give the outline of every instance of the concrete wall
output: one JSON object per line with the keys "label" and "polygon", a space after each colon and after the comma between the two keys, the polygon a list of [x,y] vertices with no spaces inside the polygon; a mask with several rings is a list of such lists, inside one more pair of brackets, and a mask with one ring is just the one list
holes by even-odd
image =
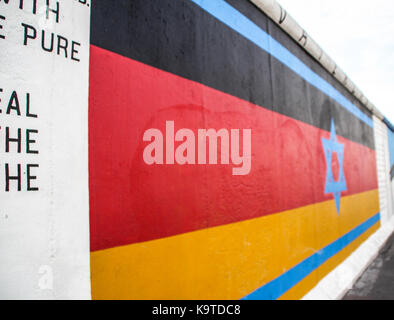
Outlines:
{"label": "concrete wall", "polygon": [[[93,298],[170,299],[297,299],[302,297],[348,257],[381,226],[374,126],[371,112],[287,34],[249,1],[169,1],[122,1],[116,3],[98,2],[92,7],[91,38],[89,141],[90,175],[91,269]],[[209,129],[221,131],[221,140],[208,146],[213,157],[209,161],[200,131]],[[229,146],[238,156],[240,140],[244,155],[243,162],[229,154]],[[235,175],[233,169],[241,166],[246,169]],[[232,131],[240,135],[233,138]]]}
{"label": "concrete wall", "polygon": [[89,40],[90,8],[76,1],[49,1],[48,14],[45,0],[19,2],[1,0],[0,5],[0,66],[0,241],[0,299],[47,299],[90,298],[89,241],[88,186],[88,96]]}
{"label": "concrete wall", "polygon": [[393,228],[388,190],[388,140],[386,126],[330,72],[254,4],[246,0],[150,0],[87,1],[38,3],[0,0],[0,36],[2,72],[0,76],[0,148],[2,155],[0,166],[0,252],[5,262],[0,265],[0,298],[184,299],[272,299],[337,298],[370,260]]}

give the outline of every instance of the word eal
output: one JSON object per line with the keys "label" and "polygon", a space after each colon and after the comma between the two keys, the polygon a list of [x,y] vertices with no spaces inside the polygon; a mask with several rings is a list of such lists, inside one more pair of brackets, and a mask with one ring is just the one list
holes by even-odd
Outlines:
{"label": "word eal", "polygon": [[[220,137],[220,164],[230,164],[230,157],[232,164],[240,166],[232,169],[232,175],[248,175],[251,169],[251,129],[243,129],[243,134],[242,155],[240,155],[240,129],[232,129],[230,130],[224,129],[217,130],[213,129],[198,129],[196,143],[196,137],[192,129],[182,128],[175,133],[174,126],[174,121],[166,121],[165,138],[165,148],[166,152],[165,161],[166,164],[174,164],[175,162],[181,165],[188,164],[207,164],[207,139],[208,141],[208,164],[218,164],[218,140]],[[149,165],[156,164],[164,164],[164,142],[163,133],[158,129],[152,128],[145,131],[143,137],[143,141],[152,142],[146,146],[143,153],[144,162]],[[175,150],[175,141],[182,142]],[[231,158],[230,155],[230,143],[231,145]],[[196,151],[197,153],[197,163],[196,160]]]}

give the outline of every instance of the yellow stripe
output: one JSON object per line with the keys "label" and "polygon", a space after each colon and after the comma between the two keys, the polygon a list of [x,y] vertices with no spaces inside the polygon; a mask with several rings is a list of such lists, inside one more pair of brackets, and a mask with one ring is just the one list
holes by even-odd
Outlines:
{"label": "yellow stripe", "polygon": [[331,258],[325,263],[314,271],[299,283],[292,288],[279,298],[279,300],[296,300],[300,299],[312,288],[317,285],[318,282],[331,271],[342,262],[356,249],[375,232],[379,229],[380,225],[379,221],[349,245],[342,250],[336,255]]}
{"label": "yellow stripe", "polygon": [[[92,299],[240,299],[288,270],[317,251],[326,246],[379,212],[378,189],[368,192],[341,198],[341,214],[337,215],[334,201],[328,201],[255,219],[198,231],[152,241],[92,252],[91,257]],[[327,273],[348,255],[361,243],[359,239],[324,264],[303,281],[288,292],[281,298],[290,299],[300,298],[308,291]]]}

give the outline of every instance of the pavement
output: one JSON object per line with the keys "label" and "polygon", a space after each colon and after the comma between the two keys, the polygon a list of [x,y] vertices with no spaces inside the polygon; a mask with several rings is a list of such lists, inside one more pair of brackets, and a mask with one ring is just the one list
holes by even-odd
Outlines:
{"label": "pavement", "polygon": [[348,291],[342,300],[394,300],[394,234],[392,234],[384,246],[380,251],[377,257],[364,272],[354,285],[352,289]]}

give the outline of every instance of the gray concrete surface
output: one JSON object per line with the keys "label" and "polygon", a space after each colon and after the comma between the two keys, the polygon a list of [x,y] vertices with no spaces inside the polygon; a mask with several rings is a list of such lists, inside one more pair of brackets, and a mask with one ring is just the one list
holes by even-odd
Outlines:
{"label": "gray concrete surface", "polygon": [[356,282],[351,290],[349,290],[343,299],[346,300],[394,300],[394,234],[389,238],[384,246],[379,253],[378,257],[375,259]]}

